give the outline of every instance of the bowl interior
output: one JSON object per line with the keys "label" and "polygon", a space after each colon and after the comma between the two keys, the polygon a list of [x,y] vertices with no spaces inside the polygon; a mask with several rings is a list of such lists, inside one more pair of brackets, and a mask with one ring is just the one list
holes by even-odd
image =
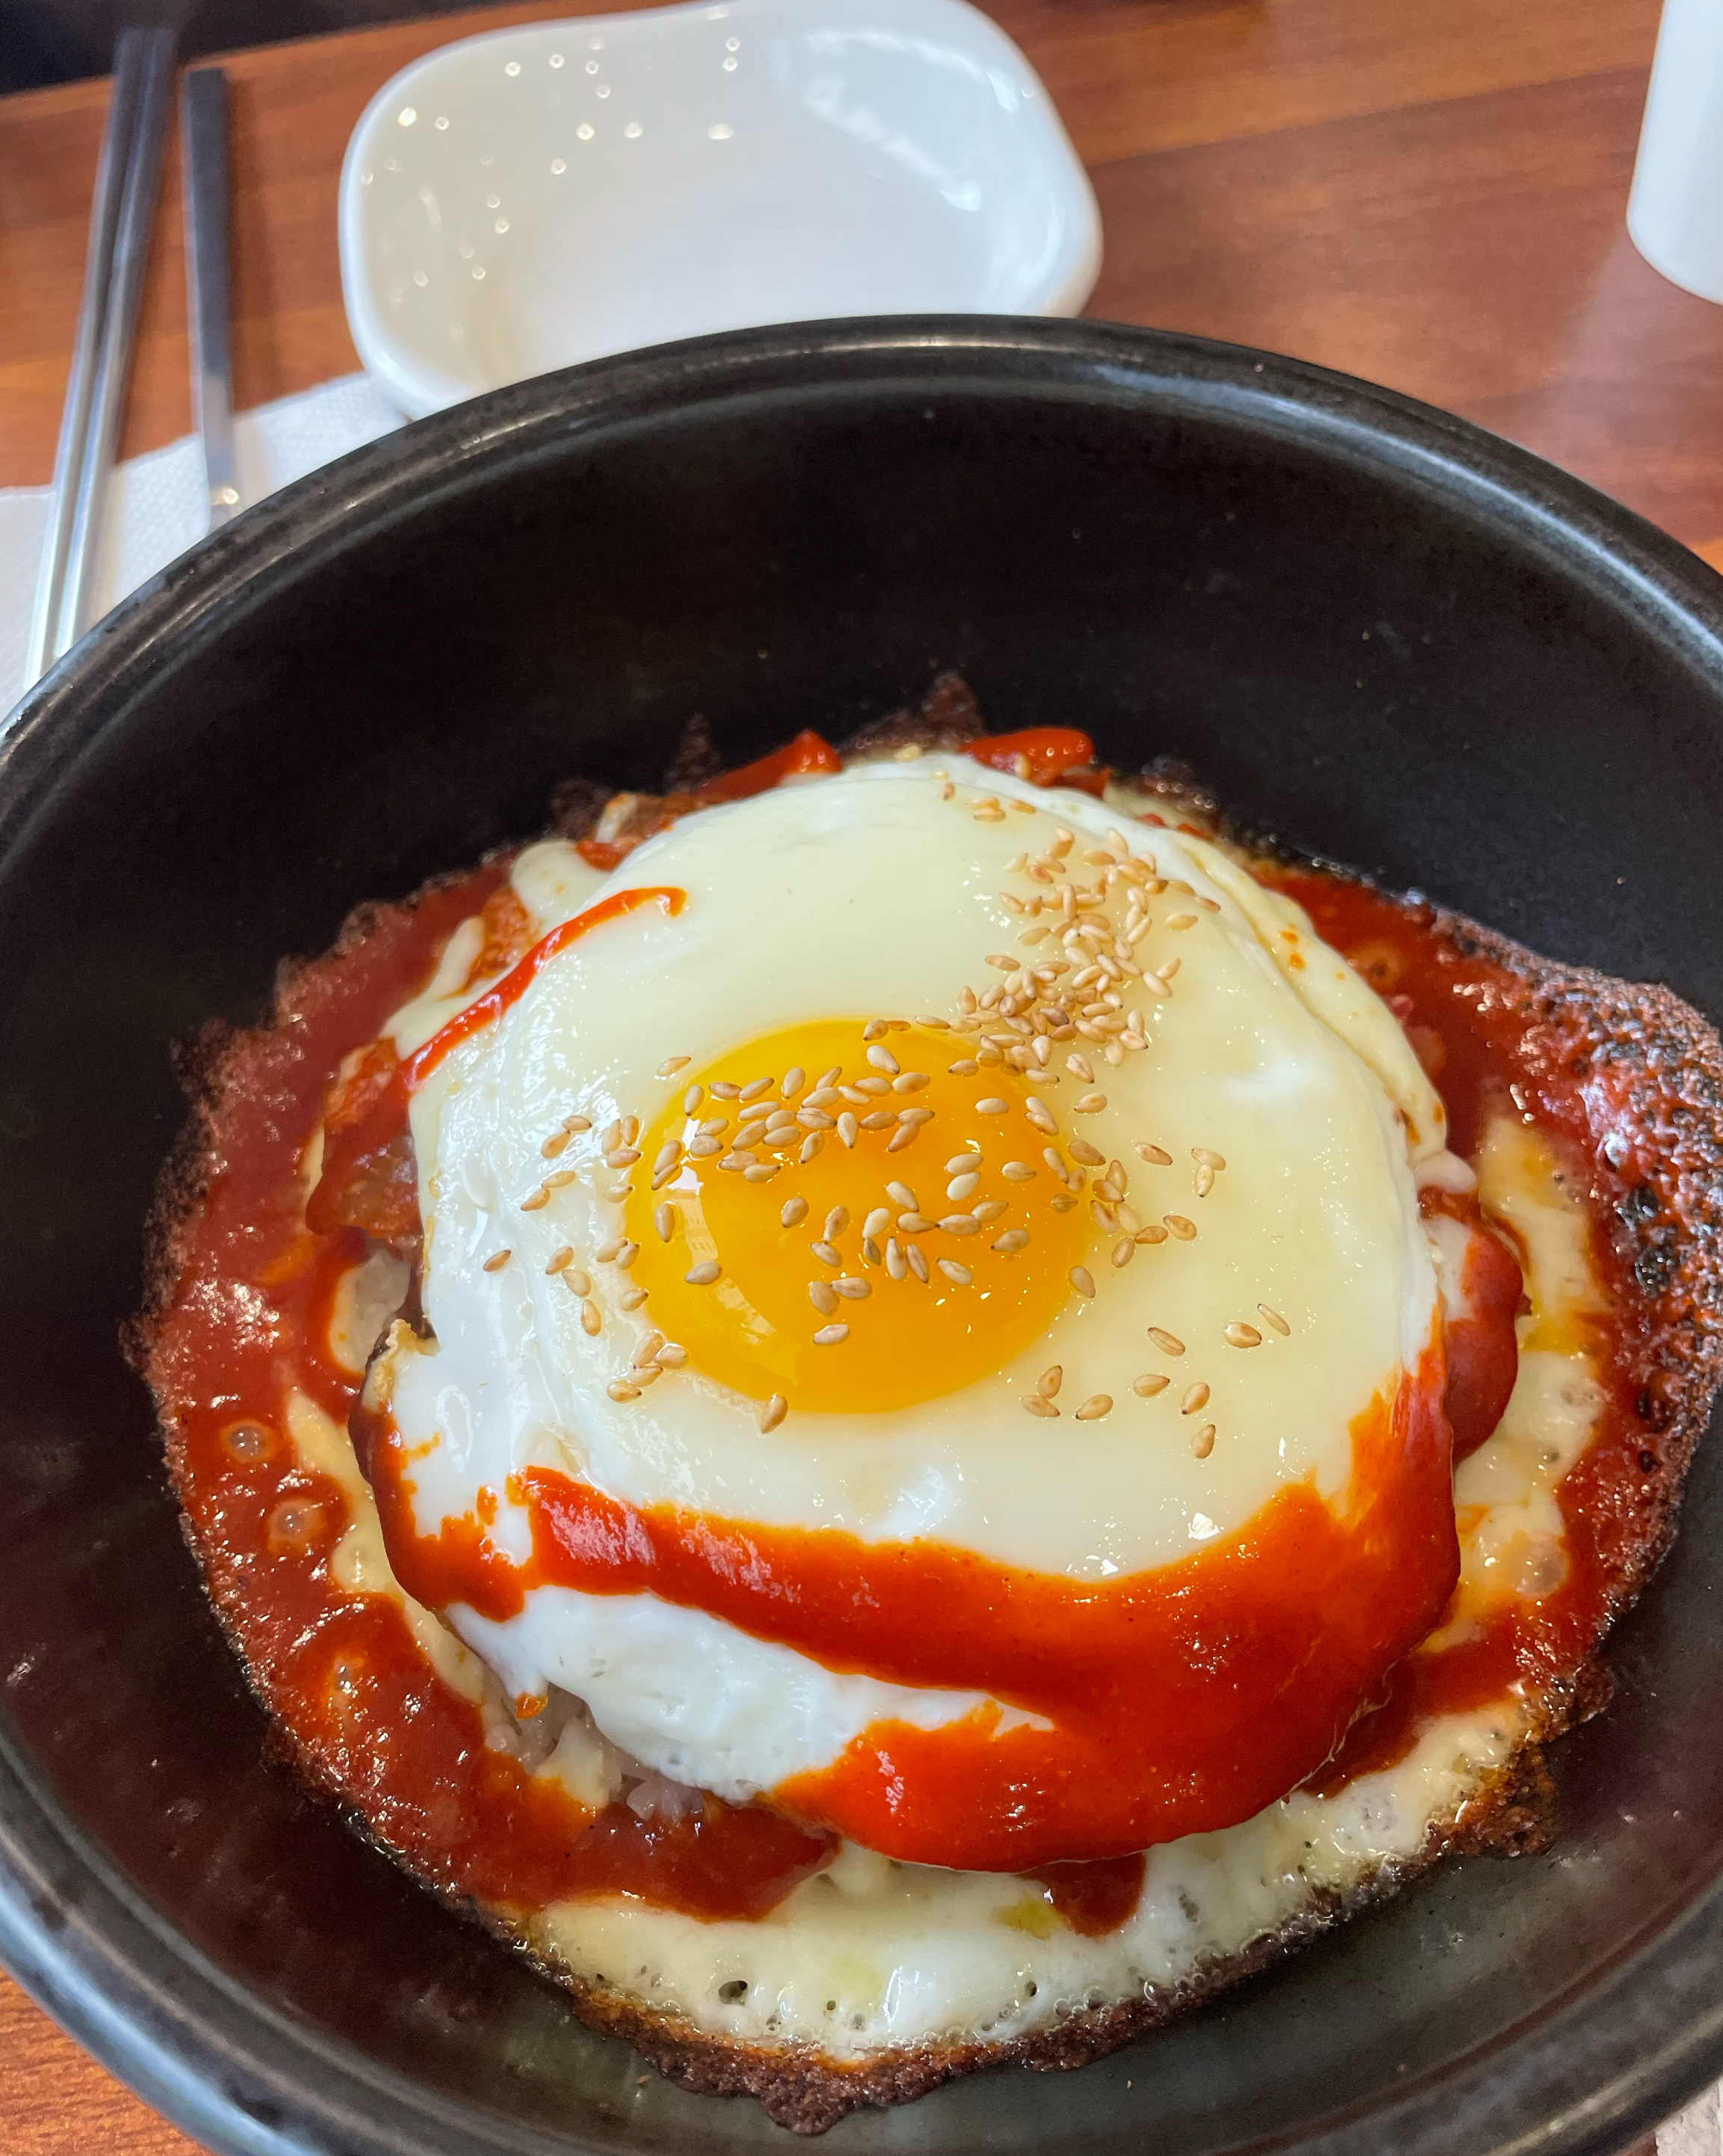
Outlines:
{"label": "bowl interior", "polygon": [[[752,2148],[779,2140],[753,2107],[685,2095],[571,2021],[555,1992],[419,1892],[261,1760],[263,1724],[213,1625],[177,1528],[145,1397],[117,1357],[116,1329],[140,1297],[140,1226],[181,1111],[168,1048],[210,1016],[257,1014],[279,955],[324,947],[346,911],[534,829],[565,775],[652,785],[691,712],[740,760],[811,724],[836,737],[961,667],[994,726],[1081,723],[1118,763],[1184,756],[1237,807],[1300,842],[1454,903],[1546,952],[1671,985],[1723,1014],[1716,840],[1723,828],[1723,663],[1705,573],[1629,520],[1490,444],[1389,399],[1283,363],[1136,332],[944,325],[941,341],[858,330],[724,342],[537,383],[378,445],[239,522],[79,650],[14,744],[0,826],[0,1929],[81,2027],[210,2139],[228,2147]],[[1219,2152],[1262,2144],[1455,2151],[1592,2148],[1681,2095],[1713,2060],[1723,1928],[1708,1897],[1723,1855],[1723,1782],[1696,1736],[1723,1715],[1723,1505],[1716,1455],[1700,1454],[1678,1550],[1617,1639],[1618,1704],[1555,1754],[1565,1834],[1546,1858],[1460,1861],[1214,2008],[1078,2076],[989,2075],[835,2130],[834,2148]],[[153,2003],[104,2021],[90,1999],[122,1964]],[[17,1883],[32,1861],[55,1881],[32,1916]],[[176,2085],[161,2060],[213,2056],[221,2059]]]}
{"label": "bowl interior", "polygon": [[1099,265],[1099,226],[1090,190],[1044,91],[1018,49],[984,16],[957,0],[744,0],[711,7],[700,4],[490,33],[432,54],[382,91],[356,131],[343,180],[342,239],[348,305],[361,354],[411,413],[604,353],[751,324],[895,311],[1075,311]]}

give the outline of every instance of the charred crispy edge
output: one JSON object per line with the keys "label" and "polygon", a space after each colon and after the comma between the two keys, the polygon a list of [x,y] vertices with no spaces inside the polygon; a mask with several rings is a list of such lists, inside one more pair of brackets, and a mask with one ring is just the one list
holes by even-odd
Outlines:
{"label": "charred crispy edge", "polygon": [[577,2014],[588,2026],[625,2038],[668,2077],[700,2093],[754,2096],[777,2124],[818,2135],[854,2109],[906,2103],[964,2074],[1009,2064],[1043,2071],[1069,2071],[1089,2064],[1199,2006],[1360,1912],[1389,1897],[1449,1853],[1517,1855],[1543,1851],[1554,1836],[1554,1792],[1540,1745],[1524,1748],[1448,1826],[1436,1826],[1416,1859],[1382,1867],[1347,1894],[1325,1892],[1279,1928],[1232,1955],[1208,1964],[1177,1984],[1127,1999],[1087,2005],[1021,2036],[968,2043],[900,2047],[850,2064],[810,2047],[741,2044],[694,2030],[672,2016],[653,2014],[628,1995],[596,1989],[528,1947],[520,1950],[571,1994]]}
{"label": "charred crispy edge", "polygon": [[[1050,2026],[994,2041],[902,2047],[851,2064],[803,2046],[737,2044],[649,2010],[627,1994],[592,1985],[526,1944],[500,1918],[379,1839],[339,1778],[278,1717],[271,1720],[270,1755],[310,1791],[337,1803],[362,1837],[561,1984],[588,2026],[625,2038],[667,2076],[698,2092],[754,2096],[778,2124],[818,2134],[854,2108],[905,2103],[964,2073],[1009,2063],[1054,2071],[1080,2066],[1180,2016],[1398,1889],[1449,1853],[1520,1855],[1546,1848],[1553,1833],[1554,1798],[1542,1745],[1607,1704],[1611,1681],[1595,1657],[1540,1703],[1536,1734],[1449,1825],[1435,1828],[1416,1860],[1384,1867],[1346,1895],[1327,1895],[1277,1930],[1164,1991],[1076,2010]],[[1551,963],[1456,914],[1438,913],[1433,926],[1462,950],[1495,959],[1520,982],[1524,1009],[1567,1053],[1627,1069],[1628,1106],[1640,1122],[1669,1120],[1678,1138],[1617,1230],[1646,1301],[1647,1345],[1660,1379],[1643,1405],[1650,1455],[1645,1527],[1610,1617],[1631,1604],[1674,1535],[1682,1476],[1705,1424],[1723,1361],[1723,1211],[1716,1178],[1723,1157],[1723,1045],[1706,1022],[1669,992]],[[147,1228],[145,1308],[124,1334],[128,1358],[148,1380],[161,1321],[183,1263],[189,1227],[218,1158],[222,1095],[246,1053],[287,1026],[306,980],[454,876],[436,879],[403,907],[359,906],[324,959],[286,962],[279,973],[272,1019],[249,1033],[214,1021],[177,1055],[192,1111],[165,1166]],[[957,751],[982,731],[972,696],[956,675],[939,679],[920,706],[872,723],[843,744],[846,757],[876,756],[910,744]],[[1242,850],[1346,874],[1228,824],[1186,767],[1161,758],[1131,783],[1167,814],[1220,830]],[[266,1673],[252,1667],[242,1635],[238,1584],[218,1575],[187,1521],[186,1536],[209,1584],[212,1602],[255,1696],[271,1712]],[[572,839],[592,829],[609,789],[572,780],[556,796],[555,829]],[[172,1417],[161,1415],[172,1475],[177,1485],[182,1447]],[[705,753],[696,721],[684,743],[690,754]]]}
{"label": "charred crispy edge", "polygon": [[1659,1133],[1656,1157],[1647,1178],[1618,1209],[1613,1237],[1641,1295],[1649,1379],[1636,1405],[1645,1431],[1638,1463],[1644,1475],[1644,1515],[1630,1569],[1612,1599],[1607,1624],[1632,1604],[1674,1539],[1685,1469],[1708,1424],[1723,1368],[1723,1040],[1701,1015],[1662,985],[1627,983],[1591,969],[1554,963],[1455,913],[1437,912],[1433,927],[1464,955],[1480,955],[1504,967],[1520,984],[1517,1009],[1544,1034],[1549,1055],[1574,1070],[1607,1071],[1623,1097],[1634,1128]]}
{"label": "charred crispy edge", "polygon": [[869,760],[909,746],[958,752],[985,732],[978,705],[966,680],[958,674],[948,671],[937,676],[917,706],[904,708],[864,725],[837,746],[845,760]]}

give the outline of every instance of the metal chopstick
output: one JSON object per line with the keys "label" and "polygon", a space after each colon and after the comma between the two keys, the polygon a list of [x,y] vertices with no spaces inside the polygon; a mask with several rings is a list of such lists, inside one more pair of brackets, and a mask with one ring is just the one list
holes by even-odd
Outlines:
{"label": "metal chopstick", "polygon": [[162,159],[169,120],[175,36],[169,29],[135,32],[141,44],[141,80],[134,126],[127,145],[125,181],[115,234],[106,303],[102,312],[85,443],[65,556],[59,611],[49,658],[56,658],[74,643],[85,625],[86,595],[118,432],[146,266]]}
{"label": "metal chopstick", "polygon": [[44,548],[26,654],[25,685],[38,679],[58,654],[55,644],[66,562],[85,455],[99,347],[130,147],[143,80],[144,49],[139,32],[127,29],[117,38],[112,94],[98,162],[80,304],[59,440]]}
{"label": "metal chopstick", "polygon": [[220,527],[233,515],[240,501],[233,424],[229,327],[229,280],[227,80],[219,67],[188,72],[182,86],[182,107],[185,165],[184,201],[195,426],[203,445],[211,530]]}

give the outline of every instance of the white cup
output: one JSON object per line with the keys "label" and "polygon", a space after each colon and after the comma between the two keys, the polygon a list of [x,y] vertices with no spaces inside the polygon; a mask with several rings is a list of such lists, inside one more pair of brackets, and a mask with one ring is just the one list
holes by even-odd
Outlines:
{"label": "white cup", "polygon": [[1628,233],[1641,254],[1666,278],[1701,297],[1723,303],[1723,0],[1664,0],[1627,215]]}

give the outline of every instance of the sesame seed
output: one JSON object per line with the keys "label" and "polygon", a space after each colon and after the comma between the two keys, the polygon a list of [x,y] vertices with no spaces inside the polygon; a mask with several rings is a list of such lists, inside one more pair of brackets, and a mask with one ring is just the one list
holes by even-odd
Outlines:
{"label": "sesame seed", "polygon": [[1210,1397],[1210,1388],[1206,1382],[1197,1381],[1189,1387],[1181,1400],[1180,1414],[1188,1415],[1197,1413],[1208,1404]]}
{"label": "sesame seed", "polygon": [[686,1284],[699,1286],[709,1286],[717,1281],[722,1271],[721,1265],[715,1260],[707,1260],[696,1264],[684,1275]]}
{"label": "sesame seed", "polygon": [[738,1096],[741,1088],[733,1081],[712,1081],[709,1090],[715,1098],[724,1100],[734,1100]]}
{"label": "sesame seed", "polygon": [[667,1202],[660,1204],[655,1209],[653,1216],[654,1227],[661,1240],[667,1243],[672,1239],[676,1224],[676,1209]]}
{"label": "sesame seed", "polygon": [[571,1169],[556,1171],[545,1178],[543,1188],[549,1193],[568,1186],[577,1180],[577,1171]]}
{"label": "sesame seed", "polygon": [[571,1265],[574,1255],[572,1246],[562,1245],[554,1253],[545,1267],[546,1275],[553,1276],[562,1272]]}
{"label": "sesame seed", "polygon": [[910,1271],[920,1282],[926,1284],[929,1281],[928,1261],[919,1244],[911,1241],[905,1245],[905,1255]]}
{"label": "sesame seed", "polygon": [[1216,1434],[1215,1424],[1204,1424],[1196,1433],[1192,1442],[1192,1450],[1194,1456],[1202,1459],[1208,1457],[1213,1450]]}
{"label": "sesame seed", "polygon": [[613,1170],[623,1168],[632,1165],[642,1158],[638,1148],[625,1145],[613,1148],[604,1155],[605,1166]]}
{"label": "sesame seed", "polygon": [[1180,970],[1182,961],[1175,956],[1153,969],[1155,978],[1165,983],[1170,983]]}
{"label": "sesame seed", "polygon": [[1227,1164],[1223,1157],[1207,1147],[1198,1147],[1191,1148],[1191,1157],[1197,1164],[1218,1171],[1223,1170]]}
{"label": "sesame seed", "polygon": [[809,1209],[806,1199],[797,1196],[787,1201],[781,1211],[781,1224],[787,1229],[797,1225],[807,1217]]}
{"label": "sesame seed", "polygon": [[920,760],[925,752],[924,745],[911,742],[900,746],[894,753],[894,760],[906,762]]}
{"label": "sesame seed", "polygon": [[929,1074],[915,1071],[900,1071],[892,1082],[892,1090],[898,1094],[906,1094],[920,1090],[931,1082]]}
{"label": "sesame seed", "polygon": [[656,1075],[661,1077],[671,1076],[686,1065],[690,1060],[687,1055],[676,1055],[667,1059],[659,1065]]}
{"label": "sesame seed", "polygon": [[625,1312],[631,1312],[642,1306],[648,1299],[649,1291],[638,1286],[631,1286],[622,1292],[618,1297],[619,1306]]}
{"label": "sesame seed", "polygon": [[1172,1155],[1159,1146],[1146,1142],[1138,1142],[1134,1148],[1139,1157],[1150,1165],[1167,1165],[1171,1163]]}
{"label": "sesame seed", "polygon": [[968,1199],[979,1187],[982,1179],[979,1173],[972,1170],[955,1174],[947,1184],[946,1194],[949,1200],[960,1202]]}
{"label": "sesame seed", "polygon": [[1073,1159],[1091,1167],[1105,1166],[1106,1156],[1090,1142],[1083,1138],[1074,1138],[1069,1142],[1069,1151]]}
{"label": "sesame seed", "polygon": [[845,1276],[832,1284],[836,1293],[845,1299],[858,1301],[866,1299],[872,1294],[870,1284],[859,1276]]}
{"label": "sesame seed", "polygon": [[806,1081],[806,1072],[801,1065],[791,1067],[781,1081],[778,1090],[782,1097],[787,1101],[795,1098],[803,1091]]}
{"label": "sesame seed", "polygon": [[695,1159],[709,1158],[721,1152],[723,1149],[722,1141],[715,1136],[697,1136],[687,1142],[686,1150],[689,1156]]}
{"label": "sesame seed", "polygon": [[697,1084],[690,1086],[684,1095],[682,1105],[685,1115],[691,1116],[696,1112],[705,1098],[705,1087]]}
{"label": "sesame seed", "polygon": [[808,1164],[823,1148],[825,1136],[823,1132],[816,1131],[809,1133],[803,1141],[797,1155],[798,1164]]}
{"label": "sesame seed", "polygon": [[820,1075],[813,1089],[814,1093],[823,1092],[836,1086],[840,1079],[842,1065],[830,1067]]}
{"label": "sesame seed", "polygon": [[862,1241],[862,1250],[864,1260],[877,1266],[884,1262],[879,1242],[873,1236],[864,1235]]}
{"label": "sesame seed", "polygon": [[886,1021],[879,1019],[867,1022],[863,1029],[862,1037],[864,1042],[873,1042],[882,1039],[889,1029]]}
{"label": "sesame seed", "polygon": [[1025,1106],[1025,1113],[1028,1119],[1033,1126],[1047,1135],[1057,1135],[1059,1127],[1056,1118],[1048,1106],[1036,1096],[1030,1096]]}
{"label": "sesame seed", "polygon": [[1074,1103],[1075,1112],[1091,1113],[1105,1109],[1107,1104],[1106,1096],[1100,1092],[1090,1092],[1081,1096]]}
{"label": "sesame seed", "polygon": [[1116,1268],[1121,1268],[1127,1264],[1134,1255],[1136,1245],[1131,1236],[1126,1235],[1114,1245],[1110,1256],[1112,1265]]}
{"label": "sesame seed", "polygon": [[1233,1322],[1224,1327],[1224,1337],[1230,1345],[1241,1348],[1249,1348],[1261,1344],[1262,1334],[1257,1328],[1242,1322]]}
{"label": "sesame seed", "polygon": [[976,1112],[982,1115],[992,1116],[1005,1113],[1008,1104],[1003,1097],[991,1096],[977,1100],[975,1105]]}
{"label": "sesame seed", "polygon": [[974,1060],[970,1058],[963,1058],[947,1067],[951,1075],[969,1075],[977,1074],[979,1066]]}
{"label": "sesame seed", "polygon": [[1111,1396],[1103,1394],[1097,1394],[1088,1398],[1075,1412],[1075,1419],[1090,1420],[1100,1419],[1110,1411],[1113,1403]]}
{"label": "sesame seed", "polygon": [[740,1089],[738,1097],[744,1102],[752,1101],[772,1088],[774,1081],[771,1076],[764,1076],[750,1081]]}
{"label": "sesame seed", "polygon": [[609,1398],[613,1401],[619,1403],[633,1401],[641,1397],[641,1389],[638,1385],[619,1380],[610,1382],[607,1389]]}
{"label": "sesame seed", "polygon": [[660,1330],[650,1332],[633,1357],[633,1365],[636,1368],[642,1368],[656,1359],[659,1351],[665,1345],[665,1337]]}
{"label": "sesame seed", "polygon": [[1116,1218],[1113,1208],[1104,1198],[1097,1197],[1091,1203],[1091,1215],[1094,1224],[1105,1230],[1110,1231],[1116,1226]]}
{"label": "sesame seed", "polygon": [[857,1118],[853,1111],[846,1109],[837,1117],[836,1127],[840,1140],[846,1147],[853,1148],[857,1142],[859,1128]]}
{"label": "sesame seed", "polygon": [[941,1258],[937,1261],[939,1269],[945,1276],[956,1285],[967,1286],[972,1284],[972,1275],[968,1269],[951,1260]]}
{"label": "sesame seed", "polygon": [[892,1127],[899,1119],[891,1111],[877,1110],[859,1119],[859,1129],[877,1132]]}
{"label": "sesame seed", "polygon": [[1274,1330],[1284,1337],[1290,1336],[1291,1327],[1282,1315],[1265,1304],[1259,1302],[1257,1306],[1259,1313]]}
{"label": "sesame seed", "polygon": [[1075,834],[1064,826],[1057,826],[1055,831],[1054,839],[1047,850],[1049,856],[1056,860],[1063,859],[1074,843]]}
{"label": "sesame seed", "polygon": [[831,1317],[839,1307],[839,1300],[833,1286],[823,1281],[815,1280],[808,1283],[808,1298],[818,1312],[823,1316]]}
{"label": "sesame seed", "polygon": [[896,1224],[900,1231],[910,1235],[923,1233],[932,1229],[936,1224],[932,1219],[915,1210],[907,1209],[899,1214]]}
{"label": "sesame seed", "polygon": [[1096,1291],[1092,1276],[1086,1268],[1079,1265],[1072,1267],[1069,1276],[1071,1284],[1084,1297],[1092,1299]]}
{"label": "sesame seed", "polygon": [[615,1252],[615,1262],[624,1271],[632,1266],[639,1252],[639,1244],[632,1240],[623,1240]]}
{"label": "sesame seed", "polygon": [[565,1118],[563,1127],[572,1134],[581,1134],[590,1131],[592,1126],[589,1118],[577,1113]]}
{"label": "sesame seed", "polygon": [[951,1022],[944,1017],[923,1014],[917,1022],[922,1026],[938,1030],[950,1030]]}
{"label": "sesame seed", "polygon": [[890,1080],[884,1076],[874,1075],[859,1078],[854,1091],[864,1100],[868,1097],[875,1097],[890,1091]]}
{"label": "sesame seed", "polygon": [[1072,1074],[1085,1082],[1093,1083],[1095,1076],[1094,1070],[1087,1060],[1081,1055],[1073,1054],[1066,1058],[1066,1069]]}
{"label": "sesame seed", "polygon": [[1174,1357],[1183,1356],[1186,1345],[1177,1337],[1164,1328],[1152,1326],[1147,1328],[1147,1336],[1163,1353]]}
{"label": "sesame seed", "polygon": [[1182,1241],[1193,1240],[1197,1232],[1194,1223],[1185,1216],[1170,1213],[1163,1217],[1163,1223],[1168,1233]]}
{"label": "sesame seed", "polygon": [[773,1394],[760,1411],[759,1425],[762,1434],[767,1434],[775,1429],[784,1420],[787,1409],[787,1403],[783,1394]]}
{"label": "sesame seed", "polygon": [[560,1275],[565,1285],[575,1296],[584,1298],[590,1295],[592,1284],[589,1275],[581,1269],[570,1266]]}
{"label": "sesame seed", "polygon": [[876,1070],[895,1077],[899,1073],[900,1066],[891,1052],[876,1041],[867,1050],[867,1061]]}
{"label": "sesame seed", "polygon": [[1180,913],[1168,917],[1166,923],[1168,929],[1175,932],[1185,930],[1196,924],[1197,916],[1191,913]]}
{"label": "sesame seed", "polygon": [[886,1185],[887,1194],[898,1207],[912,1211],[918,1209],[918,1202],[913,1190],[905,1183],[900,1181],[891,1181]]}
{"label": "sesame seed", "polygon": [[583,1330],[589,1336],[597,1336],[601,1330],[602,1317],[597,1304],[589,1298],[582,1301],[581,1320]]}
{"label": "sesame seed", "polygon": [[1054,1363],[1044,1371],[1037,1381],[1037,1391],[1044,1397],[1050,1399],[1056,1397],[1063,1381],[1063,1365]]}
{"label": "sesame seed", "polygon": [[658,1350],[657,1361],[660,1368],[669,1368],[684,1367],[689,1359],[686,1348],[678,1343],[667,1343]]}
{"label": "sesame seed", "polygon": [[570,1134],[565,1130],[558,1130],[546,1139],[541,1146],[541,1156],[547,1158],[557,1158],[570,1142]]}
{"label": "sesame seed", "polygon": [[1000,1172],[1006,1179],[1016,1182],[1021,1182],[1033,1179],[1035,1173],[1034,1169],[1025,1163],[1013,1160],[1004,1163]]}
{"label": "sesame seed", "polygon": [[1133,1381],[1132,1391],[1142,1398],[1152,1397],[1167,1389],[1171,1380],[1164,1375],[1151,1373],[1139,1376]]}
{"label": "sesame seed", "polygon": [[1212,1190],[1215,1179],[1213,1168],[1203,1164],[1197,1168],[1193,1183],[1194,1194],[1198,1199],[1205,1198]]}
{"label": "sesame seed", "polygon": [[602,1150],[608,1150],[624,1142],[623,1122],[618,1118],[612,1122],[604,1132],[600,1142]]}
{"label": "sesame seed", "polygon": [[774,1162],[757,1163],[743,1169],[744,1180],[752,1183],[761,1183],[772,1179],[779,1171],[780,1163]]}
{"label": "sesame seed", "polygon": [[930,1108],[917,1106],[902,1108],[896,1111],[896,1120],[900,1124],[915,1127],[933,1119],[935,1111]]}
{"label": "sesame seed", "polygon": [[883,1207],[875,1207],[868,1214],[864,1223],[863,1231],[865,1237],[876,1238],[884,1234],[890,1224],[890,1216],[888,1209]]}
{"label": "sesame seed", "polygon": [[1219,902],[1211,898],[1197,895],[1193,901],[1197,906],[1206,911],[1212,913],[1218,913],[1222,909]]}
{"label": "sesame seed", "polygon": [[1053,1402],[1038,1393],[1033,1392],[1020,1395],[1021,1403],[1026,1411],[1038,1418],[1049,1419],[1057,1418],[1059,1411]]}
{"label": "sesame seed", "polygon": [[504,1248],[485,1260],[482,1268],[487,1274],[499,1271],[509,1262],[511,1254],[510,1249]]}
{"label": "sesame seed", "polygon": [[661,1147],[654,1163],[654,1173],[674,1163],[681,1153],[681,1142],[672,1137]]}
{"label": "sesame seed", "polygon": [[978,1168],[982,1163],[982,1157],[978,1150],[970,1150],[956,1154],[945,1163],[945,1171],[949,1175],[955,1175]]}
{"label": "sesame seed", "polygon": [[823,1346],[840,1344],[849,1337],[849,1327],[844,1323],[839,1322],[828,1325],[817,1330],[813,1336],[813,1344]]}
{"label": "sesame seed", "polygon": [[813,1254],[823,1263],[834,1267],[841,1267],[844,1263],[843,1256],[832,1243],[824,1240],[818,1240],[811,1245]]}
{"label": "sesame seed", "polygon": [[895,1238],[888,1238],[885,1246],[885,1260],[889,1276],[895,1280],[901,1281],[907,1273],[907,1263],[900,1246]]}
{"label": "sesame seed", "polygon": [[1018,1227],[1004,1231],[990,1246],[994,1251],[1007,1255],[1010,1255],[1027,1246],[1029,1238],[1028,1232]]}
{"label": "sesame seed", "polygon": [[941,1218],[937,1225],[945,1232],[959,1236],[966,1236],[976,1233],[982,1224],[972,1213],[954,1213]]}
{"label": "sesame seed", "polygon": [[834,1127],[834,1119],[824,1111],[803,1106],[783,1127],[785,1135],[795,1127],[812,1131],[825,1131]]}
{"label": "sesame seed", "polygon": [[534,1211],[543,1209],[549,1202],[550,1192],[541,1185],[539,1188],[520,1201],[520,1209],[524,1211]]}

